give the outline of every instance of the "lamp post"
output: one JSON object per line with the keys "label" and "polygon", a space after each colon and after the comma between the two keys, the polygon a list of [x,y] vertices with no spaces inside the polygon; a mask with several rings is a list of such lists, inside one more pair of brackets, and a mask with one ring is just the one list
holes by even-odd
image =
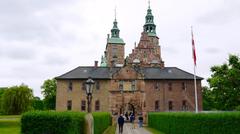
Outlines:
{"label": "lamp post", "polygon": [[93,90],[93,86],[95,82],[90,78],[92,77],[89,77],[87,81],[85,83],[86,88],[87,102],[88,107],[87,112],[90,113],[91,111],[91,103]]}

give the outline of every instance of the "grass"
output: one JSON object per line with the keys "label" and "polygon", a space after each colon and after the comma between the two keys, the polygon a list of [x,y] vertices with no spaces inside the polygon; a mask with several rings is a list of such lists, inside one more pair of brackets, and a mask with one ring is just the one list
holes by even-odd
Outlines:
{"label": "grass", "polygon": [[2,116],[1,114],[0,119],[0,134],[20,134],[20,116],[13,115],[9,116]]}
{"label": "grass", "polygon": [[116,125],[111,125],[113,126],[109,126],[105,131],[103,134],[115,134],[116,129]]}
{"label": "grass", "polygon": [[155,129],[149,127],[145,127],[145,129],[146,129],[152,133],[153,134],[166,134]]}

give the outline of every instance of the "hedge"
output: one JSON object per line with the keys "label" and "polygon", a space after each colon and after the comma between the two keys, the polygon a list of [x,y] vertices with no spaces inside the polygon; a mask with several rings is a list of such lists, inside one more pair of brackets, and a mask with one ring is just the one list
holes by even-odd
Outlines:
{"label": "hedge", "polygon": [[84,127],[85,123],[84,119],[85,113],[77,112],[64,112],[44,111],[35,111],[33,112],[28,112],[22,115],[21,122],[21,130],[22,134],[83,134],[84,132]]}
{"label": "hedge", "polygon": [[94,121],[94,134],[102,134],[112,123],[110,113],[104,112],[96,112],[92,113]]}
{"label": "hedge", "polygon": [[148,116],[148,126],[151,127],[168,134],[236,134],[240,132],[240,112],[224,112],[220,113],[201,113],[197,114],[193,113],[149,113]]}

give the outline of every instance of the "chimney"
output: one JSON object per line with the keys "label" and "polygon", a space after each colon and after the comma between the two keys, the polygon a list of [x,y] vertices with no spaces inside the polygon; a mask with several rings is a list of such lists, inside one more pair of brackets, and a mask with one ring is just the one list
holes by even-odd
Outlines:
{"label": "chimney", "polygon": [[98,66],[98,61],[95,61],[94,63],[94,67],[97,68]]}
{"label": "chimney", "polygon": [[107,34],[107,39],[109,39],[110,34]]}

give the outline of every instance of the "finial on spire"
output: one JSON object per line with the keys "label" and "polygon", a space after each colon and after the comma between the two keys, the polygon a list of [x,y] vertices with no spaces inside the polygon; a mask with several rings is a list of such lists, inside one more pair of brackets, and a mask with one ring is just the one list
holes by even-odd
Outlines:
{"label": "finial on spire", "polygon": [[116,20],[116,16],[117,14],[116,11],[117,13],[116,9],[117,7],[115,5],[115,22]]}
{"label": "finial on spire", "polygon": [[150,10],[150,0],[148,0],[148,7]]}

